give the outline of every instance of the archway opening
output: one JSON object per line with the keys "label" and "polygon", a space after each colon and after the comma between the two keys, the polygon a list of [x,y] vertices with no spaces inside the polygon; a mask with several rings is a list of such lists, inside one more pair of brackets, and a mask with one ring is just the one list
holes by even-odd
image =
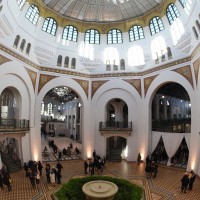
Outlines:
{"label": "archway opening", "polygon": [[82,146],[82,119],[82,102],[77,93],[72,89],[66,86],[61,86],[50,89],[52,90],[48,91],[43,100],[41,106],[41,125],[42,147],[42,157],[43,161],[66,160],[80,158],[81,154]]}

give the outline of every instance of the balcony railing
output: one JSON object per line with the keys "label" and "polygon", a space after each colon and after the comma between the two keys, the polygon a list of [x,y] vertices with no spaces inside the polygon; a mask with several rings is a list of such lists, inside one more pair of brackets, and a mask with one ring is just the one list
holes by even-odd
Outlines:
{"label": "balcony railing", "polygon": [[26,119],[21,120],[17,119],[0,119],[0,131],[3,132],[19,131],[29,131],[30,129],[29,120],[24,120]]}
{"label": "balcony railing", "polygon": [[187,133],[191,131],[191,118],[183,118],[181,119],[174,119],[162,120],[158,120],[152,121],[152,131],[166,132],[177,133]]}
{"label": "balcony railing", "polygon": [[120,122],[116,121],[118,122],[99,122],[99,131],[124,131],[122,132],[126,131],[128,132],[132,131],[132,122]]}

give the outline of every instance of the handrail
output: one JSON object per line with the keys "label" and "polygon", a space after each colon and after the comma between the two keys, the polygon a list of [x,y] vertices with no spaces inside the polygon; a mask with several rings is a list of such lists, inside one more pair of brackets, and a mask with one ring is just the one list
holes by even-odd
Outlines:
{"label": "handrail", "polygon": [[2,119],[1,117],[0,122],[0,129],[3,130],[9,130],[14,129],[14,130],[18,129],[23,130],[30,130],[30,127],[29,120],[21,119],[23,120],[19,119]]}
{"label": "handrail", "polygon": [[132,131],[132,122],[118,122],[120,121],[112,122],[109,121],[105,122],[99,122],[99,131]]}

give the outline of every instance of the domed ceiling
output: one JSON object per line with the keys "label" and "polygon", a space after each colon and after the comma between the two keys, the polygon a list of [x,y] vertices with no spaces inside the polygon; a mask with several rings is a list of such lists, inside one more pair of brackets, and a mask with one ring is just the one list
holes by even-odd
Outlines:
{"label": "domed ceiling", "polygon": [[156,7],[164,0],[41,0],[46,6],[63,16],[72,18],[84,21],[99,22],[107,22],[122,21],[127,20],[141,16],[142,16]]}

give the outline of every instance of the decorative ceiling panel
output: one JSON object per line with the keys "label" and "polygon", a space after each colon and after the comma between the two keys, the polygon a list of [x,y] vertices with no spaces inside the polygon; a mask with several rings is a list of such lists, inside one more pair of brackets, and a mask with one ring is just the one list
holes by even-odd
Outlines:
{"label": "decorative ceiling panel", "polygon": [[159,5],[162,1],[163,0],[41,0],[45,5],[53,10],[58,13],[66,17],[72,18],[85,21],[98,22],[109,22],[129,20],[130,19],[145,15],[148,12]]}

